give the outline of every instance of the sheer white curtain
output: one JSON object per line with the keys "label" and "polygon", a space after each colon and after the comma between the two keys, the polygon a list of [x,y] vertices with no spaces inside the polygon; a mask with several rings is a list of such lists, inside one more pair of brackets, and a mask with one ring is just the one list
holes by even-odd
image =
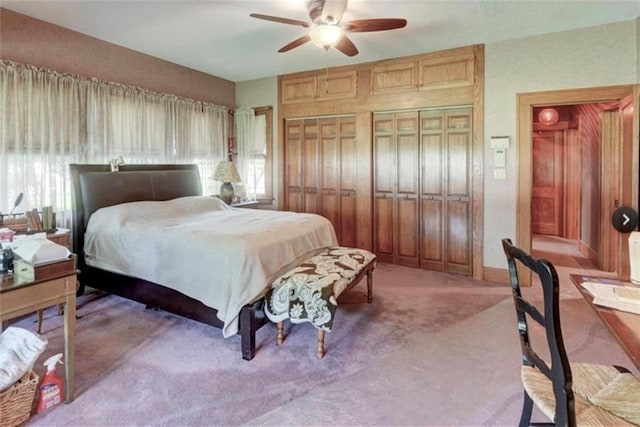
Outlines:
{"label": "sheer white curtain", "polygon": [[18,212],[49,205],[54,207],[58,226],[70,226],[71,191],[68,167],[69,163],[108,163],[111,159],[122,156],[126,163],[194,163],[199,164],[204,194],[216,194],[219,183],[209,179],[217,163],[224,158],[228,129],[227,108],[202,102],[108,82],[61,74],[27,65],[0,60],[0,212],[8,214],[18,193],[23,192],[24,198]]}
{"label": "sheer white curtain", "polygon": [[256,116],[254,109],[248,108],[236,109],[234,114],[237,137],[237,164],[249,200],[256,200],[257,196],[265,194],[265,168],[267,151],[266,134],[266,117],[263,115]]}
{"label": "sheer white curtain", "polygon": [[33,67],[15,64],[7,61],[0,61],[0,109],[2,116],[0,123],[0,211],[7,214],[11,209],[18,193],[23,192],[24,198],[16,212],[53,205],[58,225],[70,225],[70,185],[68,164],[81,161],[83,142],[86,138],[84,120],[87,82]]}
{"label": "sheer white curtain", "polygon": [[219,161],[225,159],[225,150],[228,131],[228,110],[222,107],[190,100],[181,99],[173,103],[175,138],[173,147],[177,163],[195,163],[199,165],[204,195],[218,194],[220,183],[211,178]]}
{"label": "sheer white curtain", "polygon": [[108,163],[111,159],[122,156],[126,163],[160,163],[173,162],[170,120],[170,96],[164,96],[130,87],[104,82],[92,82],[88,90],[87,115],[87,139],[85,160],[89,163]]}

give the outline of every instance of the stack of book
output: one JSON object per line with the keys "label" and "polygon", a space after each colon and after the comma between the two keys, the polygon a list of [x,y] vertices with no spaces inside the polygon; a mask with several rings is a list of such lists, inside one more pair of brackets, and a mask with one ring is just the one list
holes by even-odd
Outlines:
{"label": "stack of book", "polygon": [[43,230],[43,225],[39,214],[37,210],[38,209],[33,209],[33,210],[25,212],[25,215],[27,219],[29,229],[32,231],[36,231]]}
{"label": "stack of book", "polygon": [[55,228],[55,215],[51,206],[46,206],[42,208],[42,213],[41,216],[37,209],[33,209],[24,213],[27,219],[28,225],[30,231],[38,231],[51,230]]}

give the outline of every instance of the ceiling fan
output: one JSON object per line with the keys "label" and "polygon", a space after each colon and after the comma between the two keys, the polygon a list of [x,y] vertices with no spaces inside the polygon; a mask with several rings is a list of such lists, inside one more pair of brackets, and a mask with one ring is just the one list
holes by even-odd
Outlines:
{"label": "ceiling fan", "polygon": [[358,50],[351,40],[347,37],[346,33],[369,32],[391,30],[405,27],[408,22],[404,19],[387,18],[354,20],[346,22],[341,22],[343,14],[347,6],[347,0],[309,0],[307,5],[309,12],[310,22],[261,14],[251,13],[251,17],[264,20],[309,28],[309,33],[282,47],[278,52],[286,52],[310,41],[326,50],[333,47],[348,56],[354,56],[358,54]]}

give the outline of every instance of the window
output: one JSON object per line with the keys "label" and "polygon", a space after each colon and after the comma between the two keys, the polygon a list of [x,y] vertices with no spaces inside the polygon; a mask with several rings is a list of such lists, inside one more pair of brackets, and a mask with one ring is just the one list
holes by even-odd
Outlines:
{"label": "window", "polygon": [[268,205],[272,204],[273,195],[272,186],[272,119],[273,115],[271,106],[249,109],[240,109],[235,111],[235,120],[238,137],[237,142],[237,161],[241,176],[243,180],[242,184],[248,200],[257,200],[262,204]]}
{"label": "window", "polygon": [[203,102],[114,83],[61,74],[48,70],[0,59],[0,135],[0,212],[10,211],[18,193],[24,192],[24,199],[18,211],[46,206],[53,206],[59,226],[69,227],[71,223],[71,192],[68,167],[69,163],[108,163],[112,159],[122,155],[126,163],[195,163],[199,165],[204,194],[213,194],[216,183],[210,177],[216,164],[223,158],[228,126],[228,110],[224,107]]}

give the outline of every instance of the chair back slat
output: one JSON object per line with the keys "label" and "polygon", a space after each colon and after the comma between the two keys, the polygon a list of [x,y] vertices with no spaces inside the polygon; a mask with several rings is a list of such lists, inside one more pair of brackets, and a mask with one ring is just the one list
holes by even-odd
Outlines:
{"label": "chair back slat", "polygon": [[526,313],[530,315],[532,319],[536,320],[539,324],[544,326],[544,316],[540,313],[536,307],[525,300],[520,296],[515,297],[515,303],[518,310]]}
{"label": "chair back slat", "polygon": [[[517,318],[518,331],[521,345],[523,365],[532,366],[538,369],[552,382],[556,405],[556,423],[564,425],[568,421],[570,425],[574,424],[575,418],[574,399],[572,389],[572,375],[563,340],[560,322],[559,297],[559,282],[556,270],[552,263],[545,259],[537,259],[513,245],[510,239],[506,238],[502,240],[503,249],[506,255]],[[518,277],[517,262],[527,268],[537,276],[542,287],[544,312],[543,314],[532,304],[523,298]],[[533,319],[544,327],[548,351],[551,359],[550,366],[544,361],[532,347],[527,322],[527,317]]]}

